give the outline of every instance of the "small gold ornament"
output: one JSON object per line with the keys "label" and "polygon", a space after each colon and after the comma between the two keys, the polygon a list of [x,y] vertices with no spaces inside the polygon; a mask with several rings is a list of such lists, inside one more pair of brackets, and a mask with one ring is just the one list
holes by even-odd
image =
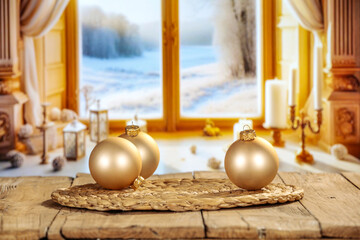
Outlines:
{"label": "small gold ornament", "polygon": [[160,158],[160,152],[157,144],[153,138],[149,135],[147,133],[141,132],[139,126],[135,125],[130,125],[125,128],[125,133],[119,136],[120,137],[128,140],[134,144],[138,149],[140,153],[142,162],[142,169],[140,175],[145,179],[149,177],[154,173],[158,166]]}
{"label": "small gold ornament", "polygon": [[220,134],[220,129],[217,127],[216,127],[214,122],[210,119],[206,119],[205,128],[204,126],[203,132],[205,136],[219,136]]}
{"label": "small gold ornament", "polygon": [[279,160],[276,151],[270,143],[261,137],[256,137],[255,130],[251,129],[240,131],[240,139],[234,142],[229,148],[225,156],[225,166],[226,174],[233,183],[239,187],[248,190],[257,190],[269,184],[273,180],[277,173],[279,166]]}
{"label": "small gold ornament", "polygon": [[142,167],[141,156],[136,146],[126,139],[114,137],[110,137],[97,144],[90,154],[89,163],[90,172],[95,181],[104,188],[111,189],[120,189],[128,187],[133,183],[139,175]]}

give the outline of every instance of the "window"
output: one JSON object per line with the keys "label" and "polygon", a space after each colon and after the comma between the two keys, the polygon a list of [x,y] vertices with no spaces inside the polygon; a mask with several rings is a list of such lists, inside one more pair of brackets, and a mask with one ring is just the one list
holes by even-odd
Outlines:
{"label": "window", "polygon": [[235,0],[229,1],[219,0],[203,1],[179,0],[180,44],[180,80],[181,116],[188,117],[222,117],[259,116],[260,103],[259,92],[259,83],[256,77],[256,33],[257,25],[256,13],[257,1],[249,0]]}
{"label": "window", "polygon": [[82,58],[80,84],[80,117],[87,117],[88,111],[97,99],[101,99],[101,104],[109,108],[109,119],[121,119],[132,118],[134,114],[138,114],[145,118],[162,118],[162,82],[161,29],[161,0],[119,0],[115,1],[109,0],[96,1],[80,0],[80,14],[82,45]]}
{"label": "window", "polygon": [[272,12],[274,8],[274,1],[252,0],[139,0],[128,1],[124,0],[112,1],[106,0],[98,1],[78,0],[78,10],[80,17],[80,30],[79,40],[82,45],[80,65],[81,73],[78,87],[80,100],[79,111],[82,118],[87,119],[87,111],[94,103],[96,99],[101,99],[102,105],[109,107],[110,127],[124,127],[125,120],[137,115],[148,120],[150,129],[166,129],[171,130],[201,128],[206,118],[212,118],[219,127],[230,127],[240,117],[252,117],[256,124],[261,122],[263,107],[263,81],[274,76],[271,45],[273,30]]}

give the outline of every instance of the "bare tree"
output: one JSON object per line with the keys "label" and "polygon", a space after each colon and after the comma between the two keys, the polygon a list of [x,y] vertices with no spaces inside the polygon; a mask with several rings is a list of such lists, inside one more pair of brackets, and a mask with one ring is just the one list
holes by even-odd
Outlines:
{"label": "bare tree", "polygon": [[95,103],[95,99],[92,95],[94,89],[93,86],[89,85],[85,85],[81,88],[81,92],[83,93],[85,100],[85,108],[86,112],[88,112],[91,105]]}
{"label": "bare tree", "polygon": [[222,0],[217,2],[218,6],[216,8],[215,23],[214,44],[218,46],[220,51],[220,59],[226,73],[233,78],[241,78],[247,75],[255,75],[256,69],[256,29],[255,6],[255,0]]}
{"label": "bare tree", "polygon": [[115,58],[125,56],[140,56],[142,53],[142,49],[138,26],[129,22],[123,14],[112,14],[103,12],[99,7],[89,7],[82,9],[81,21],[82,23],[82,40],[83,54],[87,56],[106,59],[111,58]]}

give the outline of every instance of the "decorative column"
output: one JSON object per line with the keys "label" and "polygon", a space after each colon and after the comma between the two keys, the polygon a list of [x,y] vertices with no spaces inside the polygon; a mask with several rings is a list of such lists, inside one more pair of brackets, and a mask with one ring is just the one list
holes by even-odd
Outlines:
{"label": "decorative column", "polygon": [[16,147],[16,132],[23,123],[22,112],[22,106],[28,99],[26,95],[19,91],[20,79],[21,72],[20,69],[20,65],[19,50],[21,49],[20,28],[20,18],[19,13],[20,7],[20,0],[0,0],[0,159],[9,151]]}
{"label": "decorative column", "polygon": [[[13,88],[14,83],[8,81],[15,79],[19,82],[20,71],[19,62],[19,54],[20,38],[20,28],[19,5],[19,0],[0,0],[0,94],[3,94],[9,91]],[[18,88],[18,82],[16,87],[14,88]]]}
{"label": "decorative column", "polygon": [[326,38],[326,66],[325,70],[328,96],[324,104],[324,130],[321,143],[323,147],[329,149],[333,144],[340,143],[347,146],[351,154],[360,157],[360,95],[359,91],[360,61],[360,1],[354,0],[330,0],[323,1],[325,13],[324,14]]}

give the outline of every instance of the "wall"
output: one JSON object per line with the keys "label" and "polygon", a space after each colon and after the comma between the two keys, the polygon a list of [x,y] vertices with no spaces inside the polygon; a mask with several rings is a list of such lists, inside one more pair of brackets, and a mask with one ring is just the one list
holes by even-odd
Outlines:
{"label": "wall", "polygon": [[37,67],[41,101],[51,103],[51,107],[57,107],[61,109],[66,107],[66,57],[65,14],[63,14],[55,26],[43,37],[34,40],[37,62]]}
{"label": "wall", "polygon": [[298,74],[297,79],[297,113],[304,106],[310,92],[311,79],[310,74],[311,69],[310,67],[311,61],[309,61],[311,52],[311,36],[310,32],[302,28],[300,25],[292,15],[284,1],[285,0],[277,0],[276,5],[276,74],[277,78],[288,81],[291,67],[294,66],[298,69],[297,74]]}

